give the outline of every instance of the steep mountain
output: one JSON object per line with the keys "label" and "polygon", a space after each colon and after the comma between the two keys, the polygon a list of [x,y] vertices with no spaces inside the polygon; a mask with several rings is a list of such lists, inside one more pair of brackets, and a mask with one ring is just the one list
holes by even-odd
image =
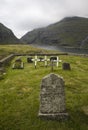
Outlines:
{"label": "steep mountain", "polygon": [[29,32],[22,37],[21,40],[23,42],[30,44],[50,45],[65,46],[83,48],[88,48],[88,18],[76,17],[67,17],[56,23],[51,25],[44,28],[42,28],[36,29],[30,32]]}
{"label": "steep mountain", "polygon": [[20,43],[20,40],[16,38],[16,37],[11,30],[6,27],[2,24],[0,22],[0,44],[11,44]]}

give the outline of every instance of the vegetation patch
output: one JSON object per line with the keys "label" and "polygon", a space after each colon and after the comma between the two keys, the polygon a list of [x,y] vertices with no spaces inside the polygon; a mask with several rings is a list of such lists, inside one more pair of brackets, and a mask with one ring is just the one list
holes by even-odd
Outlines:
{"label": "vegetation patch", "polygon": [[[35,70],[34,63],[27,63],[27,56],[23,57],[21,57],[23,62],[24,62],[24,69],[12,69],[12,65],[17,57],[16,58],[12,60],[11,65],[8,67],[7,72],[7,76],[2,80],[0,80],[0,130],[51,130],[87,130],[88,128],[88,116],[87,112],[88,106],[88,75],[87,71],[88,67],[88,61],[87,57],[73,56],[64,55],[59,57],[62,61],[57,68],[55,65],[54,68],[53,73],[57,74],[63,77],[65,81],[66,104],[67,112],[69,113],[70,117],[67,121],[63,122],[47,120],[42,120],[38,117],[39,107],[39,102],[40,86],[42,78],[47,75],[51,73],[51,66],[43,67],[43,61],[38,64],[36,69]],[[62,62],[66,62],[70,63],[71,68],[70,72],[69,70],[63,70],[62,67]]]}
{"label": "vegetation patch", "polygon": [[84,106],[82,109],[87,116],[88,114],[88,106]]}

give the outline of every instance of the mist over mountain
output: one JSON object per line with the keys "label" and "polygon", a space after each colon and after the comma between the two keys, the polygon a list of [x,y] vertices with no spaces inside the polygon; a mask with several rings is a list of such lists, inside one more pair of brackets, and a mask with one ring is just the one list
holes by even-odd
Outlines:
{"label": "mist over mountain", "polygon": [[87,48],[88,48],[88,18],[76,17],[67,17],[58,22],[43,28],[35,29],[33,31],[29,32],[23,36],[20,40],[25,43],[29,44],[44,45],[50,45],[70,47]]}
{"label": "mist over mountain", "polygon": [[0,24],[0,44],[13,44],[20,43],[20,41],[9,28],[5,27],[1,22]]}

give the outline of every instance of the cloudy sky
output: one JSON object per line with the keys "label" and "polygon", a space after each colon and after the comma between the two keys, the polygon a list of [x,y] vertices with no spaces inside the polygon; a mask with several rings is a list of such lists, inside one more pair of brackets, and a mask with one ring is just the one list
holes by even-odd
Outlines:
{"label": "cloudy sky", "polygon": [[43,27],[58,21],[65,17],[74,16],[88,17],[88,0],[0,0],[0,22],[4,24],[6,26],[10,28],[19,39],[22,36],[27,32],[33,30],[35,28]]}

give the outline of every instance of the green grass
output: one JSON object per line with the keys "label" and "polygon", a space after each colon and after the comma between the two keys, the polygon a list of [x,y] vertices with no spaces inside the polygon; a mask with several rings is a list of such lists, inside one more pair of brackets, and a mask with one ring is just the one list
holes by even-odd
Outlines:
{"label": "green grass", "polygon": [[31,53],[56,53],[56,51],[50,51],[43,49],[37,48],[37,49],[34,47],[27,45],[0,45],[0,55],[5,56],[13,53],[17,53],[21,54],[28,53],[26,54]]}
{"label": "green grass", "polygon": [[14,71],[11,67],[15,59],[12,61],[11,66],[7,68],[9,69],[8,70],[4,80],[0,80],[0,130],[87,130],[88,128],[88,72],[87,74],[88,66],[88,58],[76,56],[59,56],[63,63],[64,62],[69,62],[71,66],[71,71],[66,71],[62,70],[62,63],[60,63],[58,68],[54,67],[54,73],[61,75],[64,78],[65,82],[66,101],[66,105],[67,111],[68,112],[70,116],[69,120],[61,122],[57,121],[55,121],[43,120],[38,117],[39,105],[39,100],[40,86],[42,78],[50,73],[51,73],[51,67],[47,67],[47,68],[40,66],[44,63],[38,63],[37,69],[34,68],[34,63],[28,64],[26,60],[28,58],[26,57],[21,57],[24,62],[24,69],[14,69]]}

